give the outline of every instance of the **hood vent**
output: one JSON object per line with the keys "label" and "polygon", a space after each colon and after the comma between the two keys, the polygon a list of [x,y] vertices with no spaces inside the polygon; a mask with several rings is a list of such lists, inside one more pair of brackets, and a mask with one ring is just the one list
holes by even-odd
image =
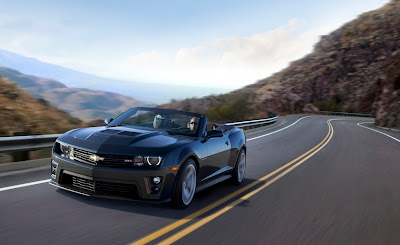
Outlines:
{"label": "hood vent", "polygon": [[116,134],[122,131],[118,130],[108,129],[106,130],[101,131],[102,133],[115,134]]}
{"label": "hood vent", "polygon": [[119,135],[132,136],[140,135],[141,133],[136,132],[124,131],[120,133],[119,134]]}

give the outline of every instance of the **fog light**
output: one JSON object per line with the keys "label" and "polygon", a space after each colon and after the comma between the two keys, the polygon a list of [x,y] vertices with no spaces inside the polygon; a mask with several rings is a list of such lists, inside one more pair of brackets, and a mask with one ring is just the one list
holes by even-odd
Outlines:
{"label": "fog light", "polygon": [[159,191],[160,190],[158,186],[154,186],[153,188],[152,186],[152,192],[154,193],[158,193]]}
{"label": "fog light", "polygon": [[53,160],[51,162],[51,176],[53,179],[57,179],[56,178],[58,163]]}
{"label": "fog light", "polygon": [[159,177],[153,177],[153,182],[156,186],[157,185],[161,182],[161,178]]}

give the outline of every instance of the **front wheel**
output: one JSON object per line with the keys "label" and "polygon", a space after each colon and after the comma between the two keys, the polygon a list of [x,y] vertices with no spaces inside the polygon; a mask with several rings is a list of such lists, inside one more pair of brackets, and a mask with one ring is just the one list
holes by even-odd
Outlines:
{"label": "front wheel", "polygon": [[192,159],[187,159],[184,164],[182,164],[181,170],[178,176],[178,180],[175,187],[172,199],[172,203],[173,207],[183,209],[189,206],[193,198],[196,188],[197,177],[195,164]]}
{"label": "front wheel", "polygon": [[243,181],[245,173],[246,167],[246,153],[244,149],[241,149],[241,150],[238,155],[237,161],[233,172],[232,178],[232,182],[236,185],[238,185]]}

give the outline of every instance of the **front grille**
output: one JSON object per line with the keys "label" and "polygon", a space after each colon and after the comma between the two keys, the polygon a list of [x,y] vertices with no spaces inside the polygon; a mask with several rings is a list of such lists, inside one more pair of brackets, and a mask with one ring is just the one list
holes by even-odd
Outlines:
{"label": "front grille", "polygon": [[95,191],[97,194],[104,195],[111,195],[122,196],[131,198],[136,199],[138,198],[138,191],[136,186],[134,185],[128,184],[124,184],[107,182],[103,182],[97,181],[95,184]]}
{"label": "front grille", "polygon": [[134,156],[114,155],[105,154],[101,154],[101,157],[104,157],[104,160],[102,161],[97,162],[97,165],[100,166],[121,167],[133,167],[134,160]]}
{"label": "front grille", "polygon": [[[91,152],[77,148],[73,148],[73,154],[74,160],[87,164],[100,166],[115,167],[133,167],[134,157],[134,156],[117,155],[107,154],[99,154]],[[91,155],[96,155],[104,158],[104,160],[100,160],[96,162],[90,159]]]}
{"label": "front grille", "polygon": [[94,153],[77,148],[73,148],[73,154],[74,160],[84,163],[92,165],[95,165],[96,163],[94,161],[90,160],[90,156],[96,153]]}
{"label": "front grille", "polygon": [[86,191],[93,192],[100,195],[104,195],[125,197],[135,199],[139,199],[139,194],[136,185],[132,184],[125,184],[108,182],[100,181],[95,181],[88,179],[69,174],[62,174],[61,183],[62,185],[71,186],[78,189]]}
{"label": "front grille", "polygon": [[94,192],[95,188],[94,187],[94,182],[91,180],[86,179],[75,176],[72,176],[72,185],[77,188],[83,189],[89,191]]}

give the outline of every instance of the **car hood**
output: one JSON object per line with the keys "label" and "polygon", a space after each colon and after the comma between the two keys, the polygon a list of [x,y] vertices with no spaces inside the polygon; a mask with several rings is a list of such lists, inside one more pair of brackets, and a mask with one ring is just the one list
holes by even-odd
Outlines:
{"label": "car hood", "polygon": [[165,153],[185,143],[195,140],[195,138],[176,135],[170,135],[164,131],[147,130],[143,129],[119,126],[120,127],[95,127],[78,129],[70,131],[61,136],[58,140],[71,145],[95,152],[110,154],[155,154],[153,153],[161,154]]}

